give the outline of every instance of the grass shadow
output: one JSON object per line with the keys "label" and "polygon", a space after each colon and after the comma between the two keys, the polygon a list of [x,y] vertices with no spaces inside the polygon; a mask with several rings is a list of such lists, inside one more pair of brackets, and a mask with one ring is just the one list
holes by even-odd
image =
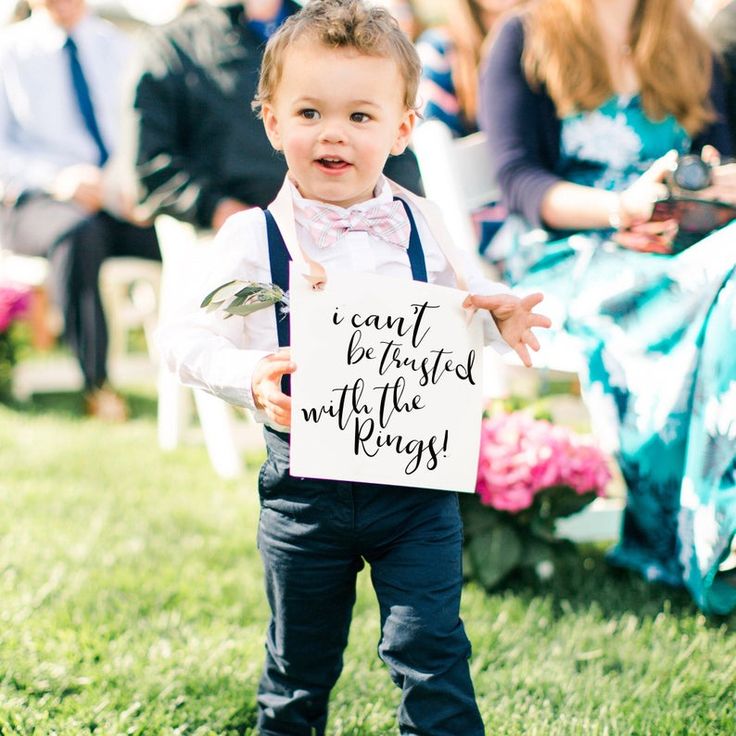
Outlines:
{"label": "grass shadow", "polygon": [[[632,614],[640,618],[653,618],[664,611],[679,618],[689,618],[700,614],[699,610],[686,589],[648,581],[634,571],[614,566],[607,561],[605,550],[601,545],[579,545],[579,553],[566,555],[555,562],[556,568],[553,577],[545,581],[541,580],[530,570],[509,576],[503,589],[528,602],[537,597],[544,596],[552,598],[554,617],[560,618],[568,616],[572,613],[585,613],[594,603],[606,617],[620,617],[627,614]],[[706,617],[706,626],[718,629],[725,625],[728,631],[736,633],[736,611],[728,616],[710,615]]]}
{"label": "grass shadow", "polygon": [[257,707],[255,703],[248,703],[243,705],[234,712],[233,712],[224,725],[224,733],[228,736],[248,736],[256,733],[257,721]]}
{"label": "grass shadow", "polygon": [[[5,404],[8,408],[20,414],[25,414],[35,416],[53,416],[57,418],[75,420],[85,419],[84,395],[81,391],[51,391],[32,394],[27,401],[10,400]],[[119,391],[129,405],[131,419],[155,419],[157,414],[157,399],[155,391],[140,388],[128,388]]]}

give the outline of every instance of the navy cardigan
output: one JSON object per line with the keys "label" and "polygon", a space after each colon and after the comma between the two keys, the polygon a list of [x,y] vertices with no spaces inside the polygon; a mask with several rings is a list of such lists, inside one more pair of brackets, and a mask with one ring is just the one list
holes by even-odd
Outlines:
{"label": "navy cardigan", "polygon": [[[542,199],[547,190],[562,179],[555,173],[560,154],[561,125],[552,100],[543,89],[533,91],[526,81],[521,62],[524,39],[524,30],[521,15],[510,18],[501,28],[495,38],[481,75],[479,121],[481,129],[487,133],[492,161],[505,203],[510,212],[521,213],[533,226],[542,226],[540,211]],[[732,151],[726,119],[724,85],[720,65],[715,62],[710,98],[719,118],[693,140],[692,151],[699,151],[706,144],[714,145],[723,155],[731,155]]]}

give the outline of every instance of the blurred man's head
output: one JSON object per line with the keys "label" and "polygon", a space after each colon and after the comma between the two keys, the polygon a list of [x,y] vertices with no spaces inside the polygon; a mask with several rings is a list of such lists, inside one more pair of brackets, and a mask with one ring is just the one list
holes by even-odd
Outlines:
{"label": "blurred man's head", "polygon": [[83,18],[87,11],[87,7],[86,0],[30,0],[31,10],[45,9],[53,21],[55,23],[66,30],[70,30]]}
{"label": "blurred man's head", "polygon": [[246,0],[245,4],[246,14],[250,19],[265,22],[273,20],[279,13],[283,4],[284,0]]}

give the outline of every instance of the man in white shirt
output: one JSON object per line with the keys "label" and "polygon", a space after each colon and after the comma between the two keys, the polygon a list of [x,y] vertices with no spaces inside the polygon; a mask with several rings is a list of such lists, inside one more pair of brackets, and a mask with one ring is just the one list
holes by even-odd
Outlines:
{"label": "man in white shirt", "polygon": [[120,184],[110,176],[110,161],[118,144],[123,97],[123,82],[131,50],[127,38],[113,26],[89,13],[85,0],[31,0],[32,17],[6,29],[0,39],[0,217],[3,245],[21,254],[47,256],[52,264],[52,289],[65,317],[65,336],[77,357],[84,376],[87,412],[107,419],[120,420],[127,415],[125,404],[107,385],[107,330],[98,288],[100,264],[109,256],[131,256],[160,259],[154,229],[133,224],[132,207],[125,201]]}

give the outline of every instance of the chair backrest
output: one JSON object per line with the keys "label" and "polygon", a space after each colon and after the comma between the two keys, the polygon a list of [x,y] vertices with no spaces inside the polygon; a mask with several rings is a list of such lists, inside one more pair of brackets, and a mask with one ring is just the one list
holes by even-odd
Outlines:
{"label": "chair backrest", "polygon": [[478,236],[473,225],[472,211],[500,199],[500,192],[492,170],[485,134],[480,132],[460,138],[454,138],[449,128],[442,121],[430,120],[419,125],[413,135],[412,143],[418,162],[427,198],[435,202],[442,212],[447,226],[458,247],[477,256]]}

